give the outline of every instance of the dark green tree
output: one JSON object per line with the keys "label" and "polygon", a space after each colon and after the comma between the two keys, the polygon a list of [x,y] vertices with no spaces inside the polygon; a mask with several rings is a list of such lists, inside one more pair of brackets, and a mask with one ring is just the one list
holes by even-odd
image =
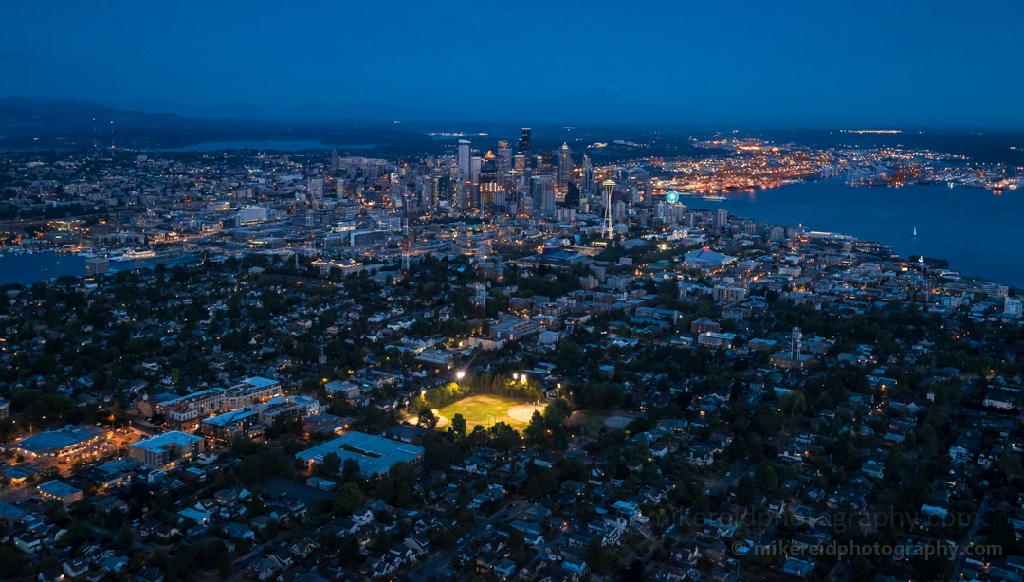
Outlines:
{"label": "dark green tree", "polygon": [[523,495],[528,499],[532,501],[538,500],[542,495],[540,484],[536,476],[529,479],[523,491]]}
{"label": "dark green tree", "polygon": [[395,502],[396,506],[403,509],[411,509],[414,505],[414,501],[412,496],[411,485],[407,482],[403,482],[401,486]]}
{"label": "dark green tree", "polygon": [[134,538],[130,529],[126,527],[124,527],[119,530],[116,540],[117,549],[119,553],[124,554],[129,550],[134,542]]}
{"label": "dark green tree", "polygon": [[465,437],[466,435],[467,424],[464,416],[460,413],[455,413],[452,418],[451,422],[453,430],[458,437]]}
{"label": "dark green tree", "polygon": [[600,538],[595,537],[586,550],[586,562],[595,574],[599,575],[603,575],[609,572],[608,554],[605,548],[602,546]]}
{"label": "dark green tree", "polygon": [[355,483],[349,482],[340,487],[333,505],[335,513],[341,515],[350,515],[357,508],[362,505],[365,499],[363,493]]}
{"label": "dark green tree", "polygon": [[341,467],[341,461],[339,455],[334,452],[330,452],[323,456],[323,461],[321,468],[323,472],[329,475],[337,475]]}
{"label": "dark green tree", "polygon": [[526,541],[521,531],[515,528],[512,528],[508,537],[509,549],[517,558],[521,557],[522,553],[526,546]]}
{"label": "dark green tree", "polygon": [[390,505],[394,503],[395,499],[394,482],[390,477],[382,477],[377,485],[375,495],[378,500],[382,500]]}
{"label": "dark green tree", "polygon": [[217,558],[217,568],[218,576],[222,579],[226,579],[230,577],[232,573],[232,562],[230,554],[226,551],[222,551]]}
{"label": "dark green tree", "polygon": [[437,419],[430,408],[424,408],[419,412],[418,419],[418,425],[428,429],[433,429],[437,423]]}
{"label": "dark green tree", "polygon": [[360,467],[358,463],[355,459],[350,458],[345,460],[342,470],[342,476],[345,481],[356,481],[361,479]]}

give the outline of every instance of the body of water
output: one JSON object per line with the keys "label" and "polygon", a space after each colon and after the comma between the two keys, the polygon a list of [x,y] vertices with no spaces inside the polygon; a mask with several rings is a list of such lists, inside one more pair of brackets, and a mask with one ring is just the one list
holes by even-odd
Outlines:
{"label": "body of water", "polygon": [[80,277],[85,274],[85,258],[75,255],[53,253],[49,252],[28,254],[14,254],[9,252],[0,255],[0,285],[15,283],[28,285],[41,280],[70,275]]}
{"label": "body of water", "polygon": [[269,150],[284,151],[293,151],[335,149],[349,150],[354,149],[373,149],[378,144],[358,144],[332,145],[316,140],[266,140],[264,141],[240,141],[206,142],[180,148],[161,150],[171,152],[206,152],[230,150],[244,150],[242,149],[261,151]]}
{"label": "body of water", "polygon": [[[47,252],[28,254],[16,254],[8,252],[0,254],[0,285],[15,283],[30,285],[35,282],[65,276],[81,277],[85,275],[85,258],[78,255]],[[110,272],[115,272],[152,267],[160,263],[170,266],[180,263],[195,264],[202,259],[191,255],[184,255],[164,259],[144,261],[110,261],[109,266]]]}
{"label": "body of water", "polygon": [[[728,193],[726,201],[707,201],[694,197],[681,197],[679,202],[690,208],[727,208],[731,214],[782,225],[800,225],[815,230],[836,232],[887,245],[902,256],[917,255],[948,260],[950,268],[966,276],[976,276],[1024,288],[1024,191],[1006,191],[996,194],[988,190],[940,185],[896,188],[847,186],[843,179],[828,179],[785,186],[775,189]],[[919,236],[912,236],[916,227]]]}

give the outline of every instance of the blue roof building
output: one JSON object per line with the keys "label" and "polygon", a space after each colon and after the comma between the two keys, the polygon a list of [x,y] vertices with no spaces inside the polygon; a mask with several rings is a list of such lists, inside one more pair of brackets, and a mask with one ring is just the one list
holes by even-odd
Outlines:
{"label": "blue roof building", "polygon": [[27,457],[33,458],[44,455],[55,456],[63,456],[73,454],[82,448],[98,441],[103,436],[103,431],[99,428],[87,426],[67,426],[58,430],[48,431],[27,437],[18,442],[16,446],[20,453]]}
{"label": "blue roof building", "polygon": [[129,456],[151,466],[160,467],[167,465],[179,458],[186,457],[192,458],[205,450],[205,438],[179,431],[170,431],[135,443],[129,446]]}
{"label": "blue roof building", "polygon": [[353,459],[358,462],[362,475],[385,475],[395,463],[403,462],[417,465],[422,459],[425,449],[420,446],[399,442],[380,437],[358,432],[350,432],[340,437],[296,454],[296,457],[310,466],[322,464],[324,456],[332,452],[338,455],[343,465],[346,460]]}

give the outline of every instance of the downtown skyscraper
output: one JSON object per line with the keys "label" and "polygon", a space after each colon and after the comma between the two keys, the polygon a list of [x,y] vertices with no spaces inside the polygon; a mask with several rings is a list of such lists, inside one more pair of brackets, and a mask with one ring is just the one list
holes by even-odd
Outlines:
{"label": "downtown skyscraper", "polygon": [[457,166],[458,166],[459,177],[463,180],[469,179],[470,175],[470,141],[468,140],[460,139],[458,146]]}
{"label": "downtown skyscraper", "polygon": [[563,143],[558,152],[557,181],[559,188],[565,188],[569,181],[573,167],[571,155],[571,151],[567,143]]}
{"label": "downtown skyscraper", "polygon": [[522,128],[521,133],[521,137],[519,141],[519,154],[522,155],[525,161],[525,169],[527,170],[532,167],[531,152],[531,128]]}
{"label": "downtown skyscraper", "polygon": [[589,157],[585,153],[582,160],[582,166],[580,190],[585,195],[590,195],[594,193],[594,171],[592,163]]}

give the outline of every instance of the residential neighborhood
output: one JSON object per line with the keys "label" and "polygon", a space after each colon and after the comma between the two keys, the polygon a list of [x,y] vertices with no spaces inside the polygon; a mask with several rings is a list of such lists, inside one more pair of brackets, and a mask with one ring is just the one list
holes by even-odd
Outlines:
{"label": "residential neighborhood", "polygon": [[[590,182],[583,193],[616,201],[605,217],[585,202],[547,214],[456,211],[430,202],[430,179],[451,160],[425,159],[416,177],[406,162],[335,156],[329,162],[247,154],[248,171],[228,158],[174,162],[141,156],[118,170],[95,159],[66,161],[57,174],[84,168],[80,183],[102,178],[102,190],[120,207],[120,191],[154,204],[127,228],[87,222],[62,225],[92,244],[181,247],[135,269],[110,269],[110,251],[90,259],[88,274],[0,286],[0,579],[44,582],[230,580],[309,582],[352,580],[694,581],[783,580],[966,580],[1020,582],[1024,512],[1021,417],[1024,341],[1016,288],[960,276],[937,258],[897,256],[879,243],[652,200],[663,165],[597,168],[602,183],[573,165],[565,176]],[[402,207],[373,203],[385,189],[400,189],[398,174],[424,202],[415,219]],[[340,193],[333,203],[323,197],[328,185]]]}

